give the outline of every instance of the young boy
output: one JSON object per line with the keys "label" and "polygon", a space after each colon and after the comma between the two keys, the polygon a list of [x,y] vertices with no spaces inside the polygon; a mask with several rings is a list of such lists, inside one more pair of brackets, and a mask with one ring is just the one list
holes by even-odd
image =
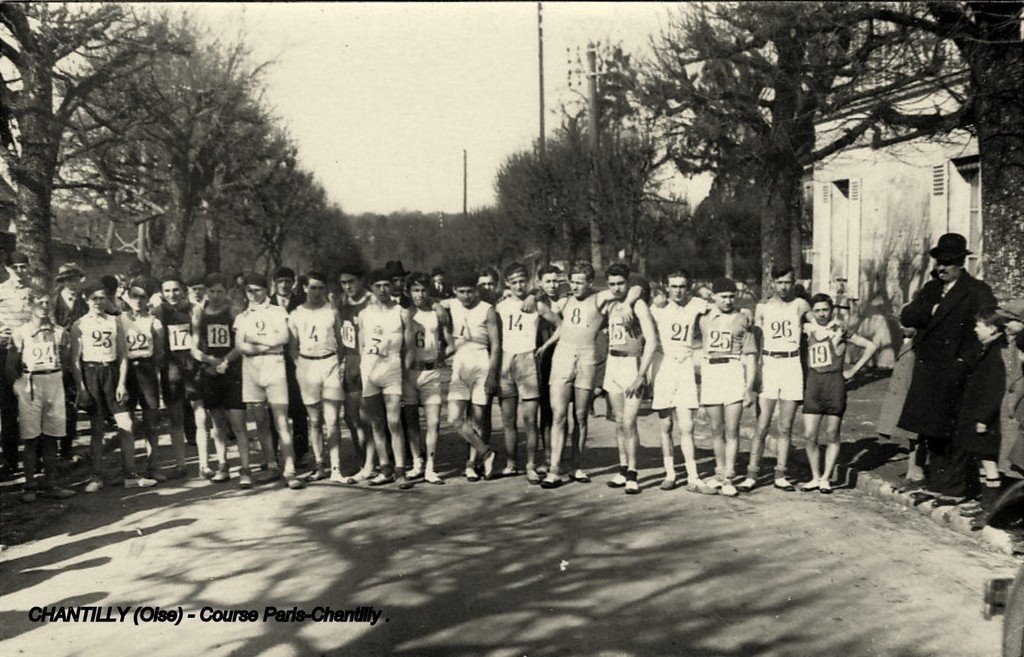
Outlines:
{"label": "young boy", "polygon": [[[811,480],[800,487],[802,491],[818,491],[826,494],[831,493],[830,477],[840,450],[839,438],[842,419],[846,408],[846,383],[871,359],[878,347],[873,342],[850,332],[844,324],[835,318],[834,302],[829,295],[820,293],[813,296],[810,303],[813,322],[804,324],[803,329],[808,341],[808,371],[803,397],[803,418],[805,430],[805,447],[812,474]],[[853,367],[844,369],[844,359],[848,343],[864,349],[861,357]],[[826,444],[824,468],[819,467],[819,441]],[[819,440],[819,429],[823,416],[826,421],[825,437]]]}
{"label": "young boy", "polygon": [[51,321],[52,300],[43,289],[37,288],[29,290],[28,299],[32,314],[28,322],[13,330],[6,362],[8,380],[14,381],[14,392],[17,398],[20,437],[23,443],[23,463],[26,482],[21,499],[24,503],[36,500],[37,483],[35,477],[37,457],[37,447],[41,446],[48,496],[58,499],[70,498],[75,492],[58,486],[57,443],[65,434],[65,401],[62,371],[68,361],[68,343],[66,331]]}
{"label": "young boy", "polygon": [[87,493],[96,493],[103,488],[103,438],[106,418],[112,415],[121,439],[121,449],[125,488],[157,486],[158,481],[138,476],[134,466],[134,439],[131,419],[125,404],[127,400],[127,347],[124,328],[118,319],[110,316],[105,311],[109,300],[102,284],[98,282],[87,283],[84,291],[90,311],[74,323],[70,331],[71,351],[71,368],[78,392],[78,404],[90,414],[92,467],[93,473],[85,489]]}

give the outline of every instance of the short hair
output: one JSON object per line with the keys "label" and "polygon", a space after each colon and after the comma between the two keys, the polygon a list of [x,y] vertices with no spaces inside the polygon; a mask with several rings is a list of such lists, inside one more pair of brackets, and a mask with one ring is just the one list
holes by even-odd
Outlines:
{"label": "short hair", "polygon": [[581,261],[573,264],[569,275],[584,274],[589,282],[595,278],[595,271],[592,265],[589,262]]}
{"label": "short hair", "polygon": [[505,269],[504,274],[505,281],[516,274],[522,274],[528,278],[528,269],[524,264],[517,262],[510,263]]}
{"label": "short hair", "polygon": [[171,271],[164,272],[160,279],[160,283],[161,287],[168,282],[176,282],[184,287],[185,284],[182,276],[176,271],[171,270]]}
{"label": "short hair", "polygon": [[321,282],[326,286],[328,282],[327,276],[323,273],[317,270],[311,270],[305,273],[306,284],[313,280],[317,280]]}
{"label": "short hair", "polygon": [[100,282],[106,292],[111,295],[116,293],[119,283],[117,278],[112,275],[108,274],[100,277]]}
{"label": "short hair", "polygon": [[151,286],[151,279],[145,276],[139,276],[129,281],[126,289],[130,291],[131,289],[136,288],[141,289],[149,293]]}
{"label": "short hair", "polygon": [[383,268],[379,268],[370,272],[370,273],[367,277],[367,282],[371,284],[371,285],[381,281],[386,281],[390,283],[394,277],[393,273],[387,269]]}
{"label": "short hair", "polygon": [[617,262],[608,266],[605,271],[605,276],[608,277],[616,276],[624,278],[628,280],[631,272],[630,268],[627,263]]}
{"label": "short hair", "polygon": [[733,293],[737,292],[735,283],[732,279],[725,277],[718,277],[712,283],[712,290],[713,294],[726,293]]}
{"label": "short hair", "polygon": [[49,293],[43,287],[37,286],[30,286],[27,297],[30,304],[33,304],[37,301],[43,298],[49,298]]}
{"label": "short hair", "polygon": [[670,269],[668,273],[664,277],[664,281],[667,283],[669,279],[680,277],[685,278],[688,283],[693,284],[693,279],[690,274],[689,271],[684,268],[676,268],[674,269]]}
{"label": "short hair", "polygon": [[834,302],[831,296],[825,293],[816,293],[810,298],[809,302],[811,307],[812,307],[818,303],[827,303],[830,308],[834,307]]}
{"label": "short hair", "polygon": [[244,282],[246,287],[253,286],[261,287],[265,289],[269,289],[268,281],[265,275],[253,272],[245,275],[245,280]]}
{"label": "short hair", "polygon": [[780,263],[775,263],[771,269],[771,274],[772,280],[774,280],[791,273],[795,274],[795,269],[792,264]]}
{"label": "short hair", "polygon": [[206,286],[206,277],[203,275],[196,275],[188,278],[185,283],[186,287]]}
{"label": "short hair", "polygon": [[357,278],[363,278],[366,273],[365,269],[357,263],[353,262],[349,262],[341,265],[338,271],[338,276],[345,275],[345,274],[353,276]]}
{"label": "short hair", "polygon": [[85,297],[89,297],[97,292],[103,292],[105,295],[107,292],[106,288],[102,281],[98,279],[90,279],[83,283],[82,290]]}
{"label": "short hair", "polygon": [[286,279],[294,281],[296,280],[296,276],[294,270],[285,266],[283,266],[278,268],[275,272],[272,279],[276,282],[277,280]]}
{"label": "short hair", "polygon": [[543,276],[550,274],[554,274],[559,276],[563,273],[561,268],[552,264],[548,264],[543,266],[538,270],[537,275],[538,279],[543,278]]}
{"label": "short hair", "polygon": [[207,288],[210,288],[219,285],[227,288],[225,277],[221,274],[217,272],[214,272],[207,275],[203,280],[203,282]]}
{"label": "short hair", "polygon": [[409,275],[406,281],[406,288],[411,291],[411,288],[415,285],[419,285],[425,288],[428,294],[431,292],[432,286],[431,276],[423,272],[414,272]]}
{"label": "short hair", "polygon": [[477,274],[477,278],[486,276],[494,279],[495,283],[500,280],[500,276],[497,270],[490,266],[485,266],[478,269]]}
{"label": "short hair", "polygon": [[990,306],[978,310],[975,316],[977,320],[987,325],[995,328],[1000,332],[1005,332],[1007,324],[1013,320],[1002,309],[996,306]]}
{"label": "short hair", "polygon": [[444,275],[445,275],[445,270],[441,267],[434,267],[431,273],[431,276]]}
{"label": "short hair", "polygon": [[470,269],[460,269],[454,271],[450,276],[450,283],[453,288],[468,287],[476,288],[478,277],[476,272]]}

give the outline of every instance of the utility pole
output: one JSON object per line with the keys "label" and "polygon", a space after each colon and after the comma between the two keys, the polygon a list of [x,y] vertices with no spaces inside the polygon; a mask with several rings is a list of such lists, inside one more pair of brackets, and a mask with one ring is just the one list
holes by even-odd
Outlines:
{"label": "utility pole", "polygon": [[546,149],[545,124],[544,76],[543,32],[542,21],[542,2],[538,1],[537,6],[538,50],[538,68],[539,90],[539,131],[538,152],[541,158],[545,157]]}
{"label": "utility pole", "polygon": [[601,229],[598,222],[597,191],[596,187],[598,150],[599,146],[599,124],[597,50],[596,44],[590,42],[587,49],[588,75],[588,143],[591,159],[589,228],[590,238],[591,264],[599,273],[603,268],[603,260],[601,250],[602,238]]}
{"label": "utility pole", "polygon": [[468,179],[467,156],[467,150],[463,148],[463,214],[464,218],[468,216]]}

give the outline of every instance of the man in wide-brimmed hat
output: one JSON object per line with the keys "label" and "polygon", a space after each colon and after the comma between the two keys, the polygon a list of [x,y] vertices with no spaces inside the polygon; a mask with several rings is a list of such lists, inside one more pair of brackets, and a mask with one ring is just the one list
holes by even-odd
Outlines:
{"label": "man in wide-brimmed hat", "polygon": [[973,329],[977,310],[997,305],[990,286],[971,276],[964,268],[966,256],[970,254],[964,235],[949,233],[940,237],[937,244],[929,253],[935,262],[932,278],[900,313],[901,325],[917,330],[913,344],[915,360],[911,383],[898,423],[899,428],[918,434],[928,451],[929,463],[926,474],[925,494],[937,494],[947,499],[962,497],[966,491],[968,459],[951,441],[956,431],[958,407],[970,361],[979,345]]}
{"label": "man in wide-brimmed hat", "polygon": [[[60,266],[54,278],[57,288],[52,303],[54,323],[66,330],[70,329],[74,322],[88,313],[89,307],[81,291],[85,276],[84,270],[75,263],[69,262]],[[66,460],[72,458],[72,444],[77,432],[77,407],[76,402],[77,388],[69,370],[65,370],[66,432],[60,441],[60,456]]]}

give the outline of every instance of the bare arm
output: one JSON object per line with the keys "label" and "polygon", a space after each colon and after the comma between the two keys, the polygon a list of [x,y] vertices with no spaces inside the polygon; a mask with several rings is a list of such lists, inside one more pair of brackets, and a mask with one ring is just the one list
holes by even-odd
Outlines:
{"label": "bare arm", "polygon": [[415,323],[413,319],[413,312],[409,309],[403,309],[401,312],[401,317],[403,328],[403,344],[402,348],[404,367],[407,370],[414,368],[416,355],[414,347],[416,339],[415,332]]}
{"label": "bare arm", "polygon": [[877,350],[877,345],[871,341],[859,335],[855,334],[849,337],[849,342],[863,349],[863,353],[856,363],[851,368],[847,368],[843,373],[844,379],[849,380],[873,357]]}
{"label": "bare arm", "polygon": [[646,374],[652,363],[658,344],[658,339],[656,327],[649,309],[646,303],[641,300],[636,305],[635,310],[644,340],[644,349],[642,354],[637,376],[632,385],[625,391],[627,396],[639,396],[646,382]]}
{"label": "bare arm", "polygon": [[289,337],[287,345],[288,352],[293,362],[297,361],[299,357],[299,331],[293,320],[291,315],[289,315],[287,325],[289,333]]}
{"label": "bare arm", "polygon": [[490,362],[486,385],[489,392],[497,392],[498,373],[499,375],[501,364],[501,334],[500,327],[495,309],[492,307],[487,310],[487,328],[490,344]]}
{"label": "bare arm", "polygon": [[126,332],[123,321],[115,321],[116,331],[116,336],[115,334],[118,375],[118,380],[116,390],[116,397],[122,401],[127,398],[127,390],[126,383],[127,379],[128,363],[127,355],[128,349],[126,337]]}
{"label": "bare arm", "polygon": [[562,321],[561,317],[554,312],[548,303],[542,301],[538,301],[536,308],[539,315],[546,321],[556,326],[556,328],[560,326]]}
{"label": "bare arm", "polygon": [[454,350],[454,336],[450,318],[447,312],[442,309],[435,309],[446,347],[446,351],[438,354],[442,361],[448,357]]}
{"label": "bare arm", "polygon": [[83,387],[83,379],[81,367],[81,331],[77,320],[72,326],[70,330],[70,340],[71,346],[70,353],[72,378],[79,389]]}
{"label": "bare arm", "polygon": [[535,354],[539,356],[558,342],[560,335],[562,326],[559,325],[548,340],[535,351]]}

